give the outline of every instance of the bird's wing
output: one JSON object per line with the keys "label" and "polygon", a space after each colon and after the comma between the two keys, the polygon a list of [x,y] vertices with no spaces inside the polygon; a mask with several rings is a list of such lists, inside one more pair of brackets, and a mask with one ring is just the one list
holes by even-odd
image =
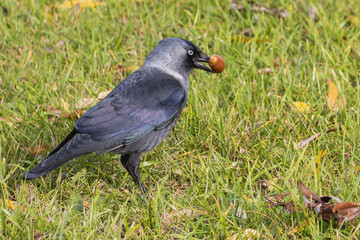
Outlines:
{"label": "bird's wing", "polygon": [[130,144],[152,131],[160,129],[167,126],[173,119],[185,100],[185,92],[179,83],[167,75],[158,74],[155,76],[150,76],[153,74],[146,74],[148,79],[141,78],[134,81],[126,81],[118,91],[97,104],[81,117],[76,123],[75,129],[79,132],[90,134],[92,139],[99,141],[114,138],[126,145]]}

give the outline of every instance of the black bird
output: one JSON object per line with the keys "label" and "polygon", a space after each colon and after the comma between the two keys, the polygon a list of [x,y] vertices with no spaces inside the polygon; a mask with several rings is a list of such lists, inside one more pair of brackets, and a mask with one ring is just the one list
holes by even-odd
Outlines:
{"label": "black bird", "polygon": [[42,161],[32,169],[22,175],[22,179],[32,179],[40,177],[55,169],[76,157],[95,152],[99,154],[110,152],[121,154],[121,163],[144,193],[146,189],[138,172],[142,153],[149,151],[158,145],[172,130],[187,102],[189,91],[189,83],[188,78],[193,68],[199,68],[208,72],[215,73],[211,69],[200,63],[209,61],[209,57],[190,41],[178,38],[169,38],[159,41],[157,46],[152,50],[145,60],[144,65],[125,79],[117,86],[101,101],[93,107],[77,120],[74,128],[68,136]]}

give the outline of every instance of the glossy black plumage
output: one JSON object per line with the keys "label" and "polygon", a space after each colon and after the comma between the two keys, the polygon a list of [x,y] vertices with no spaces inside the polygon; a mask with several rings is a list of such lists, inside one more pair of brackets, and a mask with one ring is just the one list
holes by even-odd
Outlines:
{"label": "glossy black plumage", "polygon": [[121,154],[121,162],[143,191],[146,190],[137,171],[140,163],[140,157],[143,152],[149,151],[159,144],[171,131],[185,106],[188,96],[189,87],[188,78],[193,68],[200,68],[212,73],[212,71],[200,63],[200,61],[205,62],[209,59],[200,49],[190,42],[179,38],[163,39],[147,57],[143,66],[124,80],[104,99],[93,107],[81,117],[77,121],[73,130],[46,158],[32,169],[22,175],[23,179],[32,179],[40,177],[76,157],[93,152],[101,153],[110,152]]}

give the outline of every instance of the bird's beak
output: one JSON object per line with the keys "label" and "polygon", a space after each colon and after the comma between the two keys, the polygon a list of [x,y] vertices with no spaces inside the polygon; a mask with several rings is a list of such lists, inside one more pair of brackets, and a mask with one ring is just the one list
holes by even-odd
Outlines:
{"label": "bird's beak", "polygon": [[206,66],[200,63],[201,62],[209,62],[209,56],[208,56],[202,52],[200,52],[198,56],[199,57],[194,58],[193,61],[194,59],[194,63],[193,65],[197,68],[199,68],[206,71],[212,73],[216,73],[213,70]]}

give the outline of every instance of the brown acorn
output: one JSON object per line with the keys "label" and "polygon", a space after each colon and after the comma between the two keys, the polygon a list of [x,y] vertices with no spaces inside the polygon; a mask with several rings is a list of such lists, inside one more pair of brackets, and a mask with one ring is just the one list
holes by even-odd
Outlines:
{"label": "brown acorn", "polygon": [[225,68],[225,62],[220,56],[213,54],[215,55],[211,55],[209,59],[209,64],[211,68],[214,72],[219,73],[223,72]]}

